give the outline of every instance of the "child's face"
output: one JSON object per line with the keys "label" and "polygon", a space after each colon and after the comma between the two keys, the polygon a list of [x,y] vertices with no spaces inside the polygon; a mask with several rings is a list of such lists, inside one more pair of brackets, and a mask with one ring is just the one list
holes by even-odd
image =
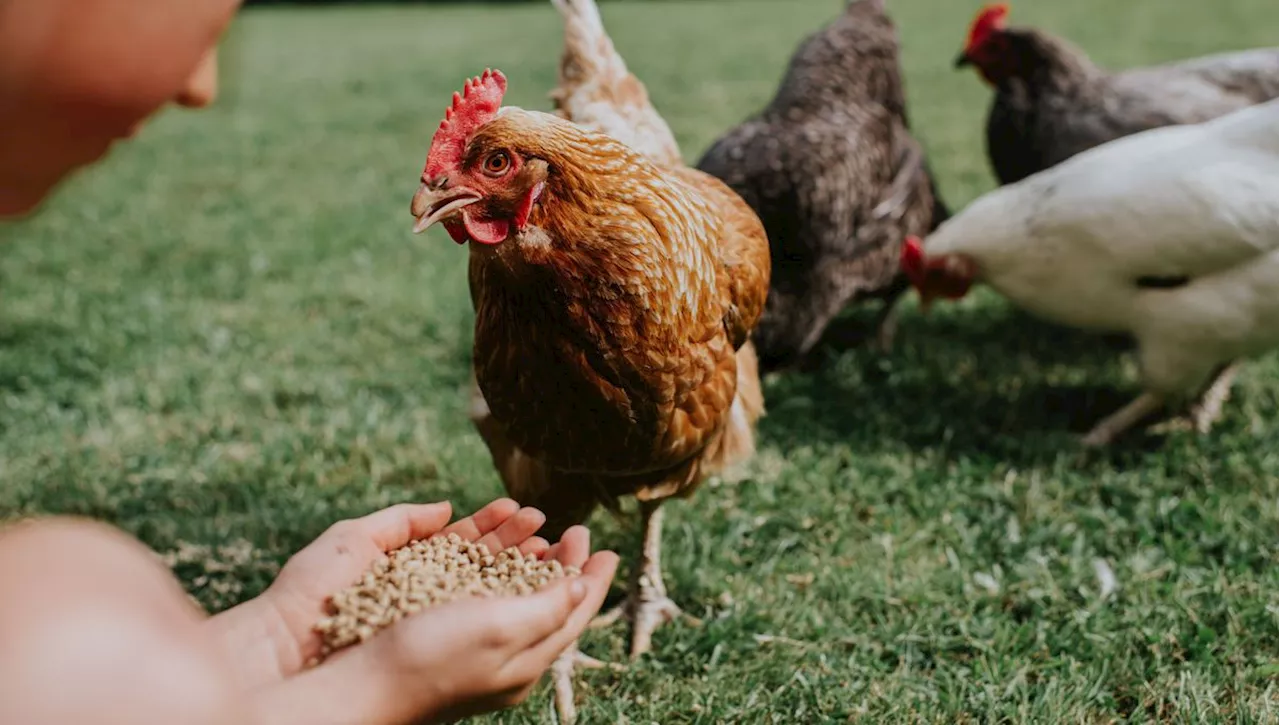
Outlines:
{"label": "child's face", "polygon": [[171,101],[193,109],[209,105],[217,95],[217,41],[241,0],[46,0],[9,0],[0,3],[0,127],[6,130],[0,137],[0,217],[27,213],[36,207],[66,175],[101,158],[115,141],[132,136],[148,117]]}

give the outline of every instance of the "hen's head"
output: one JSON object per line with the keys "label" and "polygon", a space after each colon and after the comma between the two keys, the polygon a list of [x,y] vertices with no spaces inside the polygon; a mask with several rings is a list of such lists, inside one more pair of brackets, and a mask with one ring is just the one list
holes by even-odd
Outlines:
{"label": "hen's head", "polygon": [[513,146],[499,128],[500,110],[507,80],[500,71],[486,70],[483,74],[467,81],[462,92],[454,94],[452,102],[433,138],[421,179],[421,184],[411,203],[411,212],[418,219],[413,232],[418,233],[441,221],[451,237],[460,244],[471,241],[487,244],[501,243],[526,226],[534,204],[543,190],[547,174],[546,163]]}
{"label": "hen's head", "polygon": [[973,285],[979,271],[973,259],[961,254],[944,254],[931,257],[926,255],[920,239],[913,236],[907,236],[900,257],[900,267],[920,296],[922,309],[927,311],[933,300],[939,298],[954,300],[964,297]]}
{"label": "hen's head", "polygon": [[984,6],[975,17],[971,24],[966,45],[954,63],[957,68],[971,65],[975,66],[984,79],[991,83],[998,82],[1010,50],[1010,43],[1006,31],[1006,21],[1010,6],[1002,3]]}

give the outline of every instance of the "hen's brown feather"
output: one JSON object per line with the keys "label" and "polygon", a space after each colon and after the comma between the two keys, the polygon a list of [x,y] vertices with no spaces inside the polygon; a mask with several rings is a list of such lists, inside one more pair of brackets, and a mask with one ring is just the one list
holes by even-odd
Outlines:
{"label": "hen's brown feather", "polygon": [[684,167],[674,135],[613,46],[593,0],[553,0],[565,22],[565,45],[558,88],[552,93],[557,115],[571,123],[552,122],[540,114],[515,114],[483,143],[519,147],[548,162],[553,172],[523,237],[472,254],[471,281],[477,316],[473,416],[510,494],[547,512],[551,535],[585,518],[598,503],[613,507],[618,497],[632,495],[645,501],[689,494],[706,475],[735,467],[755,453],[754,424],[764,412],[754,349],[747,340],[763,309],[769,285],[770,260],[763,227],[749,206],[717,179]]}
{"label": "hen's brown feather", "polygon": [[473,245],[470,274],[476,313],[474,365],[486,412],[477,421],[511,493],[557,507],[550,515],[572,519],[608,497],[631,494],[650,499],[689,492],[703,477],[703,457],[714,447],[717,469],[752,451],[751,427],[761,408],[755,376],[739,391],[741,375],[754,373],[753,352],[744,342],[764,306],[770,261],[763,228],[748,207],[717,179],[689,169],[663,169],[615,140],[548,115],[510,109],[474,136],[473,146],[511,149],[546,162],[552,171],[525,232],[496,246]]}
{"label": "hen's brown feather", "polygon": [[661,165],[674,167],[683,164],[678,145],[667,123],[651,104],[644,84],[630,72],[606,32],[594,0],[552,0],[563,18],[565,39],[557,87],[550,95],[558,114],[585,128],[611,136]]}
{"label": "hen's brown feather", "polygon": [[748,204],[720,180],[704,172],[680,166],[674,173],[708,198],[714,206],[722,227],[719,244],[719,257],[724,273],[717,276],[720,299],[725,312],[724,323],[734,348],[740,348],[747,340],[763,312],[767,296],[770,273],[770,260],[767,245],[757,243],[764,235],[762,223]]}

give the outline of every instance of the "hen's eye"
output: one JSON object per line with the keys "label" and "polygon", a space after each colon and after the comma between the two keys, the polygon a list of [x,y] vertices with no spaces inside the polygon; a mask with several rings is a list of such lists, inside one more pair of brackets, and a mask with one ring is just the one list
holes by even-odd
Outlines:
{"label": "hen's eye", "polygon": [[484,160],[483,167],[485,172],[491,175],[500,175],[506,172],[510,166],[510,159],[507,153],[499,151],[490,155]]}

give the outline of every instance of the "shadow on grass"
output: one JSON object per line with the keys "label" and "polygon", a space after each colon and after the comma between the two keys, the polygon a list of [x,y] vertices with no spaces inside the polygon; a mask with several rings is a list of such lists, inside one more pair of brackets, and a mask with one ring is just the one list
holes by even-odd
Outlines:
{"label": "shadow on grass", "polygon": [[[844,444],[866,453],[904,445],[913,448],[943,448],[948,454],[999,459],[1016,464],[1045,463],[1078,443],[1078,436],[1138,394],[1138,380],[1116,381],[1115,365],[1131,346],[1126,337],[1097,335],[1051,326],[1010,309],[981,309],[927,317],[911,316],[901,322],[894,350],[884,355],[867,346],[841,347],[865,339],[871,323],[868,314],[841,318],[806,372],[783,373],[768,383],[766,393],[769,413],[761,423],[763,437],[783,449],[817,443]],[[1159,437],[1140,434],[1125,437],[1107,457],[1119,456],[1159,444]]]}

